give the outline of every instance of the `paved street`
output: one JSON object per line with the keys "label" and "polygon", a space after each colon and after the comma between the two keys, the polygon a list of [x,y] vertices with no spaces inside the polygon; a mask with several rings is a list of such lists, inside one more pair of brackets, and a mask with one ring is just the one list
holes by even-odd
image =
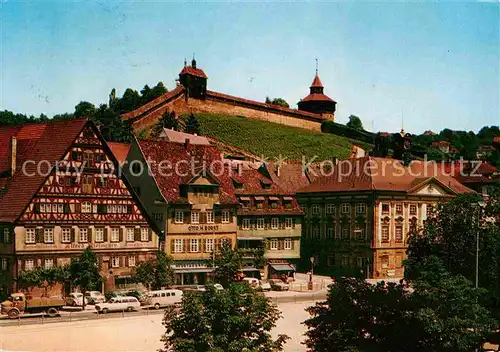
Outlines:
{"label": "paved street", "polygon": [[[62,319],[68,319],[69,313],[65,312],[61,318],[44,319],[43,324],[40,317],[20,320],[21,326],[2,326],[0,340],[0,350],[13,351],[28,351],[32,352],[55,351],[79,352],[94,351],[154,351],[162,347],[159,339],[164,330],[161,324],[162,316],[161,311],[142,311],[134,313],[116,313],[105,315],[99,315],[86,313],[72,314],[71,322]],[[278,305],[284,316],[273,331],[273,335],[286,334],[291,337],[285,348],[285,352],[302,352],[306,350],[301,343],[303,339],[304,327],[301,323],[309,317],[304,309],[314,303],[301,300],[296,303],[291,302],[285,303],[280,302]],[[23,322],[30,320],[29,325]]]}

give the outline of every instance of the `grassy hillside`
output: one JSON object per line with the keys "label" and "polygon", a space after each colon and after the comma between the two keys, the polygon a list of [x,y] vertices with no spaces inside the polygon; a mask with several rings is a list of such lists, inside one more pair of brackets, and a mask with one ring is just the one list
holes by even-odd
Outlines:
{"label": "grassy hillside", "polygon": [[269,158],[279,157],[280,154],[288,159],[300,160],[304,156],[309,159],[316,155],[319,157],[315,160],[326,160],[334,157],[342,159],[350,155],[352,143],[346,138],[273,123],[233,116],[219,114],[197,113],[197,118],[200,122],[202,134],[218,139],[223,142],[248,151],[259,156],[263,155]]}

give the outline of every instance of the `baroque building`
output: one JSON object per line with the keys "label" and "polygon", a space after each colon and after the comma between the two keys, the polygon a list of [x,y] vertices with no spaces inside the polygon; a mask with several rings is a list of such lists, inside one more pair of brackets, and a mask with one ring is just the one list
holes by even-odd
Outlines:
{"label": "baroque building", "polygon": [[[213,254],[226,242],[233,248],[237,245],[237,222],[236,215],[238,203],[234,193],[234,187],[217,149],[209,145],[191,144],[188,138],[183,144],[159,139],[155,140],[136,140],[132,142],[127,158],[128,167],[124,169],[127,176],[149,213],[159,227],[166,235],[165,252],[172,257],[177,284],[203,284],[209,280],[213,269],[209,262],[213,258]],[[142,173],[138,165],[146,166]]]}
{"label": "baroque building", "polygon": [[302,267],[305,271],[310,267],[309,258],[314,257],[315,272],[330,275],[361,275],[367,278],[402,278],[404,273],[403,262],[406,258],[409,233],[418,233],[438,202],[451,198],[461,193],[468,193],[473,191],[459,183],[456,179],[442,172],[435,163],[415,162],[408,166],[395,159],[367,157],[341,161],[331,169],[324,169],[324,175],[320,175],[308,185],[297,191],[297,199],[305,213],[302,240]]}
{"label": "baroque building", "polygon": [[3,291],[13,289],[14,280],[19,273],[39,267],[47,268],[66,265],[86,247],[91,246],[98,254],[105,290],[126,287],[130,284],[130,278],[137,263],[146,259],[159,248],[156,226],[152,228],[142,205],[121,173],[116,159],[92,122],[85,120],[73,120],[14,126],[0,127],[0,268],[3,274]]}
{"label": "baroque building", "polygon": [[178,85],[175,89],[132,111],[121,115],[123,119],[131,121],[136,131],[154,125],[166,110],[174,111],[178,114],[203,112],[227,114],[272,122],[297,127],[320,131],[322,122],[326,120],[333,120],[336,107],[336,102],[323,93],[323,86],[317,74],[310,89],[310,94],[301,100],[298,104],[298,109],[293,109],[251,100],[214,91],[207,89],[208,78],[204,71],[198,66],[194,57],[189,67],[186,61],[179,74]]}

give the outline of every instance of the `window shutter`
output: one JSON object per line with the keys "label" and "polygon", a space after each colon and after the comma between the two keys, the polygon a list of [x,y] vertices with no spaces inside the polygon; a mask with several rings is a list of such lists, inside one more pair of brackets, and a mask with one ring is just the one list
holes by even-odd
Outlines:
{"label": "window shutter", "polygon": [[172,239],[170,241],[170,254],[174,253],[175,249],[175,241],[176,240]]}
{"label": "window shutter", "polygon": [[207,216],[206,212],[200,212],[200,223],[203,224],[207,223]]}
{"label": "window shutter", "polygon": [[14,242],[15,234],[15,228],[13,227],[9,227],[9,238],[7,242],[8,243],[12,243]]}
{"label": "window shutter", "polygon": [[4,228],[0,228],[0,243],[1,243],[5,242],[4,233]]}
{"label": "window shutter", "polygon": [[81,203],[76,203],[75,206],[75,211],[76,213],[80,213],[81,211]]}
{"label": "window shutter", "polygon": [[104,232],[103,237],[104,242],[108,242],[108,238],[109,228],[105,227],[107,228],[104,228]]}
{"label": "window shutter", "polygon": [[205,251],[205,245],[206,239],[200,239],[199,242],[200,242],[199,247],[200,245],[199,251],[200,253],[204,253]]}
{"label": "window shutter", "polygon": [[219,248],[220,244],[220,240],[218,237],[215,241],[214,248],[214,252],[216,252]]}
{"label": "window shutter", "polygon": [[76,234],[76,229],[72,227],[71,230],[71,242],[75,242]]}
{"label": "window shutter", "polygon": [[235,217],[234,210],[229,210],[229,223],[233,223]]}
{"label": "window shutter", "polygon": [[191,222],[190,212],[189,211],[185,211],[184,213],[184,217],[185,223],[186,223],[190,224]]}
{"label": "window shutter", "polygon": [[270,219],[268,218],[264,218],[264,227],[265,229],[269,229],[270,225],[269,224]]}
{"label": "window shutter", "polygon": [[135,228],[134,231],[134,240],[136,241],[140,241],[141,239],[141,229],[139,228]]}
{"label": "window shutter", "polygon": [[89,227],[87,230],[88,237],[88,241],[89,243],[92,242],[93,238],[93,235],[94,229]]}
{"label": "window shutter", "polygon": [[270,241],[269,239],[265,239],[265,248],[268,250],[270,250]]}
{"label": "window shutter", "polygon": [[34,206],[34,213],[39,214],[40,212],[40,203],[35,203]]}
{"label": "window shutter", "polygon": [[132,214],[133,213],[133,209],[132,205],[127,205],[127,212],[128,214]]}
{"label": "window shutter", "polygon": [[296,219],[294,218],[292,218],[292,228],[295,228],[296,223]]}
{"label": "window shutter", "polygon": [[282,239],[278,239],[278,250],[284,250],[284,240]]}
{"label": "window shutter", "polygon": [[291,249],[294,250],[295,248],[295,241],[292,237],[291,242]]}
{"label": "window shutter", "polygon": [[68,214],[70,211],[69,204],[65,203],[63,205],[63,213]]}
{"label": "window shutter", "polygon": [[149,242],[151,242],[153,238],[153,234],[151,229],[148,229],[148,238]]}
{"label": "window shutter", "polygon": [[119,242],[123,242],[124,232],[125,229],[121,227],[120,226],[119,233]]}
{"label": "window shutter", "polygon": [[184,252],[188,252],[188,239],[183,239],[183,248],[184,246],[183,250]]}
{"label": "window shutter", "polygon": [[43,243],[43,228],[37,228],[35,232],[35,242],[38,243]]}
{"label": "window shutter", "polygon": [[221,223],[221,209],[219,208],[215,208],[213,209],[214,215],[214,222],[217,223]]}

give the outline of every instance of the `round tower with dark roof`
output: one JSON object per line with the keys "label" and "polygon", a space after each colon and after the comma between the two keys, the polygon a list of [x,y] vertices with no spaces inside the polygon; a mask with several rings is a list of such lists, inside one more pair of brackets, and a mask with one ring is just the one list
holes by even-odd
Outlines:
{"label": "round tower with dark roof", "polygon": [[316,69],[316,74],[312,83],[310,87],[310,94],[305,97],[298,102],[298,106],[299,110],[305,111],[322,115],[323,118],[328,119],[334,121],[334,115],[336,108],[336,101],[324,94],[324,88]]}

